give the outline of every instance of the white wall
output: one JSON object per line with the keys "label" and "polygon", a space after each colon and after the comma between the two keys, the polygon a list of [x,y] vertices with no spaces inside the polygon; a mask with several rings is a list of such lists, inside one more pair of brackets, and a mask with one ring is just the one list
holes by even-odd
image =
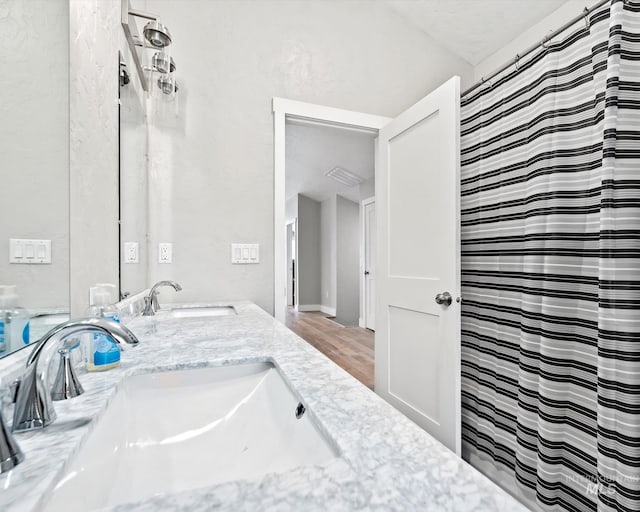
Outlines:
{"label": "white wall", "polygon": [[336,320],[343,325],[350,326],[359,326],[359,299],[360,285],[359,281],[360,253],[359,218],[359,204],[337,195],[336,206],[336,273],[337,277]]}
{"label": "white wall", "polygon": [[375,195],[375,177],[372,177],[361,184],[359,188],[359,199],[362,200],[367,199]]}
{"label": "white wall", "polygon": [[359,204],[349,200],[339,195],[335,195],[321,203],[321,238],[320,242],[321,264],[321,304],[323,312],[335,316],[338,322],[344,325],[357,326],[359,318],[360,229]]}
{"label": "white wall", "polygon": [[[6,0],[0,8],[0,61],[2,65],[0,76],[0,207],[0,284],[16,284],[22,305],[30,309],[68,307],[69,303],[69,35],[69,14],[67,0]],[[23,265],[9,264],[9,238],[48,239],[52,244],[52,265]]]}
{"label": "white wall", "polygon": [[336,288],[337,284],[336,261],[336,196],[334,195],[321,203],[321,304],[327,313],[335,317],[336,303]]}
{"label": "white wall", "polygon": [[[382,2],[306,0],[302,2],[287,0],[260,1],[240,0],[148,0],[146,9],[161,15],[173,34],[172,53],[176,61],[180,89],[177,113],[172,119],[152,117],[150,130],[151,214],[151,242],[170,241],[174,242],[174,264],[161,267],[152,264],[151,280],[172,276],[184,285],[179,300],[251,299],[270,313],[273,309],[273,140],[272,97],[278,96],[393,117],[454,74],[461,74],[465,82],[471,82],[472,66],[448,52],[423,33],[406,23]],[[260,265],[230,265],[230,245],[233,241],[261,243]]]}
{"label": "white wall", "polygon": [[321,305],[321,207],[320,203],[303,195],[298,195],[298,221],[296,234],[298,243],[298,251],[296,261],[298,282],[297,286],[299,295],[297,303],[299,307]]}
{"label": "white wall", "polygon": [[[498,51],[474,67],[474,81],[478,81],[483,77],[487,77],[494,71],[509,61],[513,61],[516,55],[536,43],[541,41],[553,31],[559,28],[567,22],[582,12],[585,6],[590,6],[595,4],[595,0],[585,2],[585,0],[566,0],[565,4],[538,23],[532,26],[515,39],[505,45]],[[461,90],[465,89],[464,83]]]}
{"label": "white wall", "polygon": [[286,222],[289,223],[297,218],[297,210],[298,204],[297,195],[295,195],[286,200],[285,213]]}

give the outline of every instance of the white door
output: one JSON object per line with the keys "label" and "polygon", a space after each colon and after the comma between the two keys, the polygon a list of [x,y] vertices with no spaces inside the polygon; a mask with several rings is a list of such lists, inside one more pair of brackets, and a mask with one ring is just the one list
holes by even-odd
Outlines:
{"label": "white door", "polygon": [[460,306],[456,299],[459,295],[459,77],[454,77],[380,130],[376,174],[376,193],[378,234],[375,366],[375,391],[453,451],[460,455]]}
{"label": "white door", "polygon": [[294,295],[293,272],[294,272],[293,265],[293,261],[294,257],[293,253],[294,249],[293,247],[294,241],[294,222],[287,224],[286,229],[286,247],[287,269],[287,306],[294,306]]}
{"label": "white door", "polygon": [[365,202],[363,206],[364,218],[364,229],[365,233],[364,240],[364,299],[365,321],[365,327],[375,331],[375,282],[376,260],[376,234],[375,211],[375,201]]}

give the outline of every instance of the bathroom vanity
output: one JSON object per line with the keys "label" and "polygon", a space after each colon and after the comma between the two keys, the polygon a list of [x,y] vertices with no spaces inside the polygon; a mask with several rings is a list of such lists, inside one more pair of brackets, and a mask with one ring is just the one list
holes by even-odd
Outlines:
{"label": "bathroom vanity", "polygon": [[[527,509],[312,347],[251,302],[214,307],[163,308],[153,316],[134,316],[124,321],[141,342],[135,347],[124,347],[121,367],[102,373],[79,373],[85,394],[71,400],[56,402],[57,420],[45,429],[14,435],[26,458],[11,472],[0,475],[0,509],[7,511],[108,510],[236,510],[385,510],[516,511]],[[3,389],[24,363],[29,348],[0,361]],[[11,417],[5,390],[5,417]]]}

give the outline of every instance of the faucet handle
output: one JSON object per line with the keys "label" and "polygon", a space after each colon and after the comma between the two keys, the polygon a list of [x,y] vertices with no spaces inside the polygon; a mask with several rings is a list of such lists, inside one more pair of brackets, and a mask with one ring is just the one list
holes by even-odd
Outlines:
{"label": "faucet handle", "polygon": [[4,473],[12,469],[24,460],[24,456],[12,434],[6,426],[0,410],[0,473]]}
{"label": "faucet handle", "polygon": [[69,357],[69,349],[65,347],[59,350],[60,358],[60,362],[58,370],[51,392],[52,401],[58,401],[73,398],[80,395],[85,391],[79,381]]}
{"label": "faucet handle", "polygon": [[10,395],[9,393],[9,395],[11,403],[16,403],[17,398],[20,384],[21,380],[18,378],[11,382],[8,387]]}
{"label": "faucet handle", "polygon": [[143,316],[154,316],[155,312],[152,299],[148,296],[144,296],[144,309],[142,315]]}

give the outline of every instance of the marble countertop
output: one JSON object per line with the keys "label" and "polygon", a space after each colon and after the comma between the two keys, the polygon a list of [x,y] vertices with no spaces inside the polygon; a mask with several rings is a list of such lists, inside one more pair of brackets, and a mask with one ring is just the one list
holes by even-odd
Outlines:
{"label": "marble countertop", "polygon": [[[499,511],[514,512],[527,509],[363,385],[258,307],[248,303],[234,303],[238,314],[211,318],[169,318],[163,311],[154,317],[134,317],[126,323],[140,339],[140,345],[123,351],[121,367],[102,373],[86,373],[79,375],[86,392],[76,399],[55,403],[58,419],[46,429],[15,435],[25,455],[25,461],[10,472],[0,476],[0,509],[4,511],[38,511],[64,470],[65,464],[79,449],[107,404],[117,384],[126,376],[143,372],[209,366],[272,359],[338,448],[341,456],[321,466],[309,466],[247,480],[233,481],[173,494],[158,495],[141,502],[123,504],[108,510],[129,511],[273,510],[337,511],[358,510]],[[16,364],[4,364],[5,373]],[[10,408],[5,407],[4,416],[10,418]],[[24,360],[24,354],[16,354],[18,359]]]}

